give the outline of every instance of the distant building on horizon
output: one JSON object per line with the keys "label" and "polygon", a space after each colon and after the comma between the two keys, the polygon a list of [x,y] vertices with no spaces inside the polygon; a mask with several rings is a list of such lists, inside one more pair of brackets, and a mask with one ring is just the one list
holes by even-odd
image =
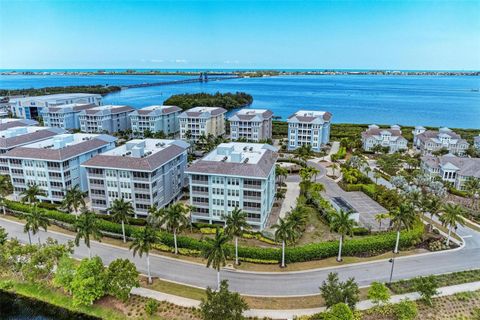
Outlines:
{"label": "distant building on horizon", "polygon": [[414,146],[424,155],[429,154],[442,149],[446,149],[450,153],[463,156],[469,147],[469,143],[464,139],[462,139],[460,135],[445,127],[439,129],[438,131],[428,130],[421,126],[416,126],[412,132],[414,136]]}
{"label": "distant building on horizon", "polygon": [[166,136],[178,134],[180,130],[178,115],[179,116],[182,110],[182,109],[176,106],[154,105],[138,109],[130,113],[131,124],[132,132],[138,132],[143,134],[147,130],[153,133],[163,132]]}
{"label": "distant building on horizon", "polygon": [[77,134],[60,134],[48,139],[15,148],[0,156],[2,167],[8,167],[13,187],[13,192],[16,197],[31,185],[36,184],[45,192],[45,196],[37,197],[42,201],[60,202],[65,198],[66,191],[78,185],[82,191],[87,191],[87,178],[85,169],[80,167],[82,163],[97,155],[115,147],[116,138],[108,135],[76,133]]}
{"label": "distant building on horizon", "polygon": [[180,125],[180,135],[182,140],[193,142],[197,142],[202,135],[208,136],[210,134],[216,137],[225,134],[225,115],[227,111],[223,108],[217,107],[194,107],[183,112],[179,115]]}
{"label": "distant building on horizon", "polygon": [[115,199],[123,199],[132,203],[137,215],[146,216],[153,205],[162,208],[169,204],[180,196],[185,183],[185,170],[187,163],[187,151],[189,144],[181,140],[145,139],[134,139],[121,146],[98,155],[85,162],[81,166],[87,170],[89,196],[93,209],[105,214]]}
{"label": "distant building on horizon", "polygon": [[262,109],[250,109],[246,108],[238,111],[229,118],[231,140],[236,140],[243,139],[249,142],[259,142],[263,140],[271,139],[272,135],[272,118],[273,114],[270,110]]}
{"label": "distant building on horizon", "polygon": [[330,135],[330,130],[332,115],[330,112],[323,111],[299,110],[289,117],[287,121],[288,123],[288,150],[294,150],[303,145],[310,145],[313,151],[319,152],[323,146],[329,143]]}
{"label": "distant building on horizon", "polygon": [[480,158],[476,158],[458,157],[452,154],[445,154],[447,155],[440,156],[426,155],[421,158],[421,165],[422,171],[432,177],[439,177],[444,181],[450,182],[457,190],[464,190],[464,185],[465,181],[474,178],[480,179]]}
{"label": "distant building on horizon", "polygon": [[81,104],[90,104],[101,105],[102,97],[100,94],[76,93],[65,93],[63,94],[55,94],[40,96],[35,96],[13,99],[13,108],[12,113],[17,117],[27,119],[36,119],[39,117],[43,116],[43,112],[44,108],[68,104],[72,104],[76,103]]}
{"label": "distant building on horizon", "polygon": [[191,214],[193,221],[213,223],[224,223],[224,216],[229,214],[237,207],[247,214],[247,221],[254,229],[261,230],[265,228],[275,199],[275,164],[278,156],[277,149],[268,144],[229,142],[221,144],[214,150],[200,160],[193,163],[186,171],[189,177],[190,193],[190,204],[194,208]]}
{"label": "distant building on horizon", "polygon": [[389,129],[381,128],[374,124],[368,126],[368,129],[361,134],[362,138],[362,143],[364,151],[371,151],[374,146],[388,147],[389,153],[393,153],[398,151],[407,150],[408,146],[407,147],[408,141],[402,136],[402,132],[400,126],[396,125],[392,125]]}
{"label": "distant building on horizon", "polygon": [[82,132],[91,133],[112,133],[127,130],[131,128],[129,114],[136,109],[131,108],[133,107],[122,105],[104,105],[84,110],[79,113],[80,128]]}

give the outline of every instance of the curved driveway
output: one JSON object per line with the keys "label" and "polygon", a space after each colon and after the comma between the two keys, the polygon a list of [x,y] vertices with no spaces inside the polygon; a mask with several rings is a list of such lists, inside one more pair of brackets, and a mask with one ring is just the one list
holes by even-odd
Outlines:
{"label": "curved driveway", "polygon": [[[336,271],[342,279],[354,277],[360,286],[368,285],[373,281],[388,281],[391,264],[385,260],[373,262],[354,264],[332,268],[326,268],[297,272],[283,273],[255,273],[236,271],[222,270],[222,279],[228,279],[231,289],[246,295],[278,296],[319,294],[318,288],[329,272]],[[480,267],[480,233],[464,227],[459,227],[458,234],[464,238],[466,244],[463,248],[453,251],[397,258],[395,264],[394,279],[402,279],[431,274],[435,274],[466,270]],[[155,255],[151,255],[152,274],[163,279],[199,287],[216,286],[216,278],[215,271],[202,265]],[[146,260],[138,257],[133,257],[129,250],[97,242],[91,242],[93,255],[99,255],[106,264],[117,258],[127,258],[135,262],[139,271],[146,274]],[[12,237],[16,237],[24,243],[28,242],[28,236],[23,231],[23,225],[0,218],[0,226],[4,227]],[[53,232],[47,232],[49,237],[56,239],[62,243],[74,239],[70,236]],[[74,256],[78,258],[89,257],[86,247],[82,245],[75,249]],[[48,236],[42,230],[40,234],[43,240]],[[37,241],[35,236],[32,240]]]}

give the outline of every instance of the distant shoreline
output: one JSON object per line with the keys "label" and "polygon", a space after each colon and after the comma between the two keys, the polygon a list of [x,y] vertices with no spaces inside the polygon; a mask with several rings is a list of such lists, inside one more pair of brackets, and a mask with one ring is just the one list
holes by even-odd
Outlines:
{"label": "distant shoreline", "polygon": [[57,70],[49,70],[7,71],[1,71],[0,75],[7,76],[11,75],[40,76],[88,76],[111,75],[129,75],[133,76],[137,75],[146,76],[144,75],[200,76],[201,74],[214,75],[234,75],[242,77],[263,77],[293,75],[353,75],[378,75],[383,76],[387,75],[392,76],[480,76],[480,71],[428,71],[376,70],[336,70],[332,69],[318,70],[219,70],[175,70],[177,71],[134,69],[126,69],[110,70],[106,69],[104,70],[67,70],[63,71]]}

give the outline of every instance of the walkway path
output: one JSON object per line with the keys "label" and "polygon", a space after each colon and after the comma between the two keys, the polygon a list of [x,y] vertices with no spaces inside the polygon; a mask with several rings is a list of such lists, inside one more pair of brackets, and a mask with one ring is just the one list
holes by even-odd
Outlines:
{"label": "walkway path", "polygon": [[[318,288],[322,281],[326,279],[328,274],[333,271],[338,272],[341,281],[353,276],[360,286],[368,285],[373,281],[387,282],[389,278],[391,265],[387,259],[368,262],[295,272],[274,272],[270,273],[221,270],[221,277],[228,280],[231,289],[244,295],[280,296],[318,294]],[[480,233],[466,227],[459,226],[457,232],[460,236],[464,237],[465,246],[455,250],[422,254],[397,258],[393,278],[395,280],[427,275],[434,273],[445,273],[478,268],[480,264]],[[216,272],[202,264],[152,254],[150,258],[152,275],[167,280],[204,288],[208,286],[212,287],[216,286]],[[125,248],[92,241],[91,245],[93,254],[101,257],[104,263],[108,264],[117,258],[128,259],[135,263],[139,272],[146,274],[146,258],[133,257],[131,251]],[[11,237],[15,237],[24,243],[28,243],[28,236],[23,231],[23,224],[0,218],[0,226],[4,227]],[[41,238],[51,237],[62,243],[73,240],[73,236],[51,231],[39,231]],[[74,252],[75,258],[83,258],[88,257],[88,250],[82,243]],[[37,241],[36,235],[31,241]]]}

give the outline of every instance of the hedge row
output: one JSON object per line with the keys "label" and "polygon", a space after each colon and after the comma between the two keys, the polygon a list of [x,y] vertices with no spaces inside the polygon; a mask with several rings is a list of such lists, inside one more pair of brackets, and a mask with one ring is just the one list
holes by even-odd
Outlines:
{"label": "hedge row", "polygon": [[[356,239],[347,239],[344,244],[343,248],[343,252],[345,256],[373,255],[389,251],[394,247],[396,238],[396,232],[388,232],[378,235],[368,236]],[[286,262],[301,262],[321,259],[335,256],[338,252],[339,241],[328,241],[330,242],[315,243],[294,247],[287,247],[286,252]],[[281,257],[281,252],[280,248],[263,248],[239,246],[239,256],[252,261],[258,260],[279,261]],[[421,240],[424,228],[422,224],[418,223],[411,231],[403,231],[400,240],[400,248],[406,248],[418,244]],[[178,247],[196,251],[201,251],[210,246],[209,242],[192,238],[185,236],[177,236]],[[48,218],[70,224],[74,223],[76,219],[74,215],[52,210],[40,209],[45,213]],[[104,219],[99,219],[99,226],[102,231],[112,233],[121,234],[122,230],[121,225]],[[12,210],[26,212],[31,211],[31,206],[16,202],[6,200],[5,202],[7,207]],[[167,232],[159,231],[158,233],[161,243],[170,247],[174,247],[173,235]],[[125,225],[126,236],[132,236],[136,230],[140,230],[140,226]],[[227,248],[233,253],[234,246],[229,244]]]}

